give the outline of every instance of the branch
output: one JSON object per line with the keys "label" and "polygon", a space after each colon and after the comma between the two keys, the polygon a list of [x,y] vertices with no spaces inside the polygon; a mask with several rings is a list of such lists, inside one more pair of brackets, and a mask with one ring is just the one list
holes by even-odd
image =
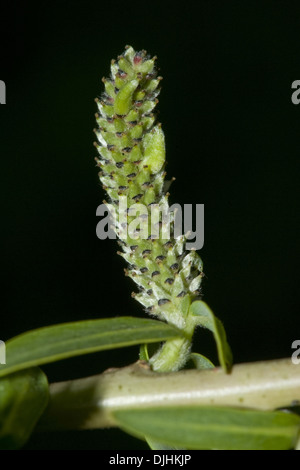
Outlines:
{"label": "branch", "polygon": [[251,408],[263,410],[270,410],[289,406],[293,403],[300,402],[300,367],[292,363],[291,358],[277,360],[240,364],[234,366],[231,373],[227,374],[220,368],[200,371],[192,370],[184,370],[173,373],[159,373],[151,371],[145,363],[140,361],[127,367],[119,369],[110,369],[99,375],[50,385],[50,400],[49,405],[38,426],[38,430],[77,429],[91,429],[109,427],[113,427],[117,425],[113,415],[115,410],[161,406],[212,405]]}

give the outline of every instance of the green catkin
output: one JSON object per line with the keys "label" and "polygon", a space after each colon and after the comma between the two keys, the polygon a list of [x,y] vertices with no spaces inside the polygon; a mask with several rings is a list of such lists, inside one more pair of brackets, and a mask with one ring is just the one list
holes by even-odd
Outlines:
{"label": "green catkin", "polygon": [[[121,236],[122,226],[116,222],[115,230],[122,247],[120,254],[129,264],[126,274],[134,280],[139,289],[139,293],[133,295],[147,310],[150,314],[179,328],[186,338],[166,342],[150,360],[153,369],[160,371],[177,370],[183,366],[189,355],[192,337],[195,326],[193,321],[189,321],[188,314],[190,303],[199,296],[201,280],[203,275],[201,257],[194,251],[186,251],[186,235],[174,239],[172,222],[170,226],[170,237],[162,238],[166,224],[162,217],[158,218],[159,238],[142,239],[139,235],[143,217],[148,216],[148,228],[150,233],[151,208],[155,204],[161,209],[168,209],[168,193],[164,192],[165,180],[165,141],[161,125],[155,121],[154,109],[157,104],[161,77],[157,76],[155,65],[156,57],[149,58],[144,50],[137,52],[129,45],[117,61],[111,61],[111,77],[102,79],[106,90],[100,98],[96,100],[99,112],[96,116],[98,127],[95,131],[99,142],[95,144],[100,155],[96,160],[101,170],[99,176],[103,186],[109,197],[109,202],[115,211],[117,222],[120,216],[120,195],[126,198],[128,208],[125,220],[128,225],[135,220],[137,229],[136,236]],[[130,215],[131,209],[136,208],[137,203],[145,205],[148,214]]]}

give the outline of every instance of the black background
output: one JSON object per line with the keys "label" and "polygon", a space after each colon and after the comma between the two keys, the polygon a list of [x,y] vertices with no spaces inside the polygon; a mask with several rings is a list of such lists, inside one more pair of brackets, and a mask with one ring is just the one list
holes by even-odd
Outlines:
{"label": "black background", "polygon": [[[158,116],[166,136],[168,176],[177,176],[171,190],[171,203],[205,204],[205,244],[200,252],[205,267],[204,298],[224,324],[236,363],[290,357],[292,342],[300,337],[298,309],[298,231],[300,106],[291,103],[292,82],[300,78],[300,13],[299,2],[271,1],[125,2],[97,2],[10,2],[9,9],[2,11],[0,79],[6,82],[7,104],[0,107],[0,144],[2,171],[1,225],[2,243],[2,306],[0,338],[4,340],[30,329],[62,322],[125,315],[146,316],[130,295],[135,285],[123,275],[124,262],[116,253],[116,241],[99,241],[96,236],[96,209],[104,197],[94,162],[94,98],[102,92],[101,78],[108,75],[110,60],[123,52],[126,44],[158,56],[159,73],[164,77]],[[33,435],[25,449],[147,449],[146,444],[115,430]],[[86,376],[131,363],[138,358],[138,348],[129,348],[80,357],[43,367],[50,382]],[[198,330],[195,337],[194,349],[217,361],[214,343],[209,332]]]}

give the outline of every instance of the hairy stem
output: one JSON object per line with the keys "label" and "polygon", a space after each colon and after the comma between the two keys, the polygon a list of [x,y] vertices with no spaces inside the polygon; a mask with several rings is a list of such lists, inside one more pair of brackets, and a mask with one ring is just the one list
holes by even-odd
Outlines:
{"label": "hairy stem", "polygon": [[184,331],[185,337],[183,338],[177,338],[170,340],[166,341],[162,346],[151,358],[149,362],[153,370],[157,372],[174,372],[181,369],[185,364],[190,353],[191,347],[191,343],[194,330],[194,323],[189,317],[185,323]]}
{"label": "hairy stem", "polygon": [[117,426],[113,414],[115,410],[160,406],[214,405],[252,408],[264,410],[270,410],[287,406],[300,401],[300,367],[293,364],[291,360],[286,359],[234,365],[231,374],[227,374],[220,368],[200,371],[192,370],[184,370],[174,373],[154,373],[143,361],[121,369],[110,369],[99,375],[76,380],[52,384],[50,388],[50,403],[38,426],[38,430],[77,429],[91,429]]}

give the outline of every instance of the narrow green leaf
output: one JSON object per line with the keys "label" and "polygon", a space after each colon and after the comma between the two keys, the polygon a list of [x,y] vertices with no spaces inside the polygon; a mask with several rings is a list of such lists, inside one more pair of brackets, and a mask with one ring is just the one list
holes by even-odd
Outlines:
{"label": "narrow green leaf", "polygon": [[153,354],[160,348],[161,344],[159,341],[159,343],[152,342],[154,343],[150,343],[141,345],[139,353],[139,359],[148,362]]}
{"label": "narrow green leaf", "polygon": [[144,344],[140,346],[139,357],[140,360],[149,362],[149,355],[148,351],[147,344]]}
{"label": "narrow green leaf", "polygon": [[10,376],[0,379],[0,449],[5,450],[11,450],[20,448],[25,444],[46,406],[48,402],[48,386],[47,379],[43,372],[38,368],[26,369],[28,370],[12,374]]}
{"label": "narrow green leaf", "polygon": [[232,353],[229,345],[226,338],[226,334],[223,325],[220,320],[216,317],[208,306],[205,302],[199,300],[192,303],[190,307],[190,312],[194,317],[197,324],[212,331],[216,342],[219,360],[222,367],[227,372],[231,369],[232,361]]}
{"label": "narrow green leaf", "polygon": [[128,317],[114,318],[82,321],[60,324],[29,331],[11,339],[6,344],[6,365],[0,365],[0,376],[33,366],[40,365],[88,353],[144,343],[148,343],[168,340],[180,336],[180,332],[172,326],[156,320]]}
{"label": "narrow green leaf", "polygon": [[189,406],[185,407],[163,407],[119,410],[114,412],[114,416],[117,420],[120,428],[133,435],[143,439],[145,434],[150,441],[163,442],[170,446],[177,446],[191,450],[196,449],[243,450],[285,450],[294,448],[300,428],[300,417],[294,414],[277,411],[262,411],[221,407],[204,407]]}
{"label": "narrow green leaf", "polygon": [[145,439],[151,450],[187,450],[182,448],[179,448],[174,446],[170,446],[166,444],[156,441],[148,437],[145,438]]}
{"label": "narrow green leaf", "polygon": [[193,363],[195,369],[202,370],[206,369],[210,369],[215,368],[214,364],[207,358],[204,356],[198,353],[191,353],[189,359],[189,361]]}

